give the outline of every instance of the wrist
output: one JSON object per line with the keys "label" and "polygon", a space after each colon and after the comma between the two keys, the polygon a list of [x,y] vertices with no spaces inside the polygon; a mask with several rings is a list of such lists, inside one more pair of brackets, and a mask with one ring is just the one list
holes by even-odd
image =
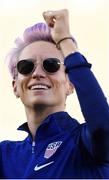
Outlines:
{"label": "wrist", "polygon": [[66,37],[62,39],[59,41],[58,42],[57,44],[56,42],[56,47],[60,50],[61,50],[64,57],[68,56],[69,54],[74,53],[78,51],[77,44],[76,40],[72,37],[70,36],[68,37]]}
{"label": "wrist", "polygon": [[66,40],[69,39],[71,39],[75,44],[77,47],[77,42],[76,41],[73,37],[69,36],[67,36],[59,40],[56,44],[57,49],[61,50],[61,43]]}

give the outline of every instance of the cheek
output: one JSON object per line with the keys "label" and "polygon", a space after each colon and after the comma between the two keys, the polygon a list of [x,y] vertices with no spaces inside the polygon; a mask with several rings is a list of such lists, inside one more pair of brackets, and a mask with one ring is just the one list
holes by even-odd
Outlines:
{"label": "cheek", "polygon": [[57,91],[54,93],[58,93],[60,89],[61,90],[64,92],[65,88],[67,84],[67,79],[64,73],[63,76],[59,74],[58,75],[58,76],[53,78],[52,81],[52,85],[54,89],[54,91]]}
{"label": "cheek", "polygon": [[25,95],[25,89],[26,91],[25,87],[26,89],[26,83],[27,85],[26,81],[27,80],[22,77],[20,77],[18,78],[17,87],[18,91],[21,97],[24,93]]}

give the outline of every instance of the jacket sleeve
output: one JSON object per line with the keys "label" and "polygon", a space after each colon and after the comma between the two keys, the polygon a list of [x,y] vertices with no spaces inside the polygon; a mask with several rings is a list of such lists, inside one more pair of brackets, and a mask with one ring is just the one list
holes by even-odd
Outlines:
{"label": "jacket sleeve", "polygon": [[91,64],[89,64],[84,56],[78,52],[76,52],[67,56],[65,59],[66,73],[67,71],[70,80],[74,85],[77,94],[81,109],[82,112],[88,127],[88,129],[91,135],[92,148],[94,157],[95,158],[97,162],[101,162],[101,163],[105,162],[109,162],[109,107],[107,101],[103,92],[93,73],[90,69],[91,68]]}
{"label": "jacket sleeve", "polygon": [[3,179],[4,178],[3,175],[2,163],[2,159],[1,148],[1,142],[0,145],[0,179]]}

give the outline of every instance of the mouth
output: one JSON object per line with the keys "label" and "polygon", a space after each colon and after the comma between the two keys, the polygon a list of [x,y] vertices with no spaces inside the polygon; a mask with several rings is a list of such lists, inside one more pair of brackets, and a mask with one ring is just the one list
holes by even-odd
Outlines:
{"label": "mouth", "polygon": [[29,85],[29,90],[47,90],[51,88],[51,86],[44,84],[35,84],[30,86]]}

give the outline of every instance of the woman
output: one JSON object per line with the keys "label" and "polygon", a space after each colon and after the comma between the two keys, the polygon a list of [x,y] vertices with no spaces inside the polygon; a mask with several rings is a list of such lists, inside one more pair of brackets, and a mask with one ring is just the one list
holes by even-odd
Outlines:
{"label": "woman", "polygon": [[[55,179],[92,178],[100,179],[101,178],[109,178],[109,147],[108,143],[109,137],[109,108],[103,93],[98,83],[90,69],[92,65],[87,62],[84,56],[79,53],[76,42],[71,35],[69,25],[69,16],[68,12],[65,8],[64,10],[54,11],[49,11],[42,13],[47,24],[39,23],[31,27],[26,29],[23,35],[23,40],[17,39],[16,44],[16,48],[12,50],[9,56],[9,66],[13,79],[13,90],[16,97],[20,98],[24,105],[27,118],[27,122],[19,127],[20,130],[28,131],[28,136],[25,140],[18,142],[7,141],[1,142],[1,178],[38,179],[42,178],[43,179],[51,178]],[[73,92],[74,88],[75,88],[84,118],[87,123],[80,124],[65,112],[65,104],[67,96]]]}

